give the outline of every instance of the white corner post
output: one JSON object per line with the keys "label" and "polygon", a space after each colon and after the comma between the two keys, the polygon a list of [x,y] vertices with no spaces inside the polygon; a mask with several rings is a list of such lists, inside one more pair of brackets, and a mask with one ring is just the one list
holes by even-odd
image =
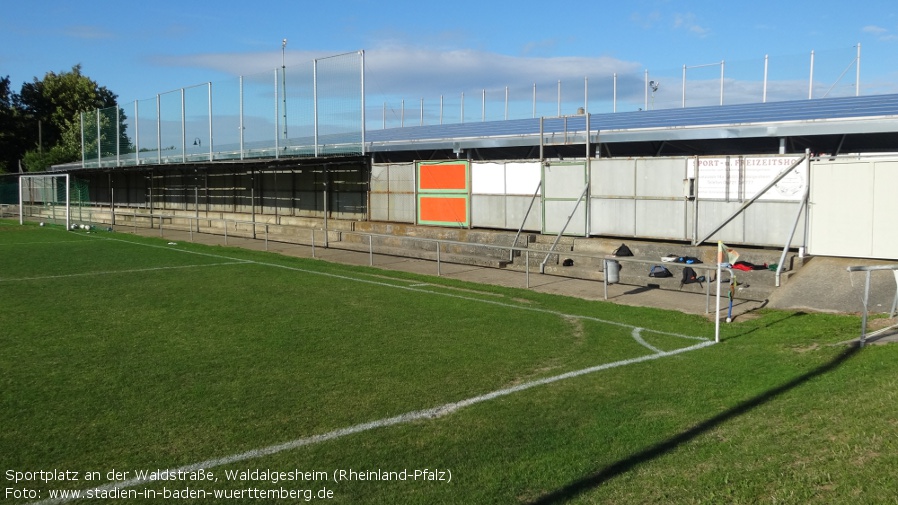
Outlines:
{"label": "white corner post", "polygon": [[715,342],[719,344],[720,338],[720,294],[721,290],[722,258],[721,252],[723,247],[722,242],[718,241],[717,267],[716,282],[716,299],[715,322]]}

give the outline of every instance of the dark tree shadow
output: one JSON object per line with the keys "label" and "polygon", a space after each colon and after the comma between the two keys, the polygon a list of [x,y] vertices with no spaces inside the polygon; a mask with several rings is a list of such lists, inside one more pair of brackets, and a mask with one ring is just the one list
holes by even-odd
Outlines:
{"label": "dark tree shadow", "polygon": [[786,383],[747,400],[736,406],[696,425],[683,432],[642,451],[609,465],[592,474],[572,482],[529,503],[535,505],[542,505],[563,503],[593,489],[614,478],[627,472],[641,464],[662,456],[705,433],[730,420],[742,415],[815,378],[836,369],[857,352],[860,348],[855,345],[848,348],[829,362]]}
{"label": "dark tree shadow", "polygon": [[[723,340],[731,340],[737,338],[744,337],[756,332],[766,329],[784,322],[789,319],[805,317],[808,313],[800,311],[796,312],[786,313],[781,317],[777,319],[768,321],[756,327],[748,328],[741,328],[741,331],[727,336]],[[733,319],[738,319],[738,315]]]}

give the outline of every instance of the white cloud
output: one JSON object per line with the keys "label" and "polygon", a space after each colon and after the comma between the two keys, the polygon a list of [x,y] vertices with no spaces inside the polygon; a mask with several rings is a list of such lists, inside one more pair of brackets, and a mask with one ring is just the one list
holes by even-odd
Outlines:
{"label": "white cloud", "polygon": [[873,25],[869,25],[862,28],[861,32],[875,36],[879,41],[885,41],[898,40],[898,35],[891,34],[888,29],[879,26]]}
{"label": "white cloud", "polygon": [[[637,110],[646,99],[645,68],[641,63],[601,55],[560,57],[514,56],[473,49],[440,50],[398,44],[365,50],[365,72],[366,94],[370,104],[384,104],[384,108],[399,108],[401,99],[409,110],[418,108],[422,102],[431,109],[445,97],[447,111],[452,103],[457,109],[462,93],[472,109],[479,109],[481,92],[488,103],[502,103],[507,86],[510,101],[529,103],[536,84],[537,102],[549,105],[538,110],[542,114],[550,114],[561,90],[564,103],[582,103],[584,95],[584,78],[588,78],[588,94],[593,112],[610,112],[614,96],[619,110]],[[213,71],[236,77],[241,74],[258,89],[269,89],[272,85],[274,68],[280,67],[281,57],[279,50],[253,53],[211,54],[157,57],[155,64],[190,69],[192,75],[204,75]],[[689,74],[687,86],[688,106],[717,105],[720,101],[720,78],[717,69]],[[727,75],[725,82],[724,104],[760,102],[763,95],[762,76],[735,79]],[[310,82],[312,60],[329,56],[334,53],[287,50],[288,79],[293,86],[303,86],[302,81]],[[658,108],[679,107],[682,99],[682,75],[678,72],[668,73],[652,72],[650,78],[664,82],[654,101]],[[807,82],[783,80],[768,82],[768,100],[774,101],[799,98],[807,95]],[[344,70],[351,79],[353,71],[351,67]],[[186,87],[196,83],[184,82],[179,84]]]}
{"label": "white cloud", "polygon": [[647,13],[637,12],[631,13],[631,21],[638,25],[644,29],[651,29],[661,20],[662,16],[660,12],[656,10]]}
{"label": "white cloud", "polygon": [[698,36],[703,37],[709,34],[711,30],[700,25],[696,22],[694,13],[687,13],[683,14],[679,13],[674,15],[673,26],[676,29],[684,29]]}
{"label": "white cloud", "polygon": [[[415,96],[460,92],[467,89],[492,89],[507,86],[530,86],[534,83],[582,82],[585,77],[607,78],[609,84],[613,73],[636,75],[643,71],[640,63],[619,60],[606,56],[582,57],[548,57],[512,56],[470,49],[443,51],[405,46],[391,46],[366,51],[366,80],[385,92]],[[156,65],[199,69],[208,69],[236,76],[262,74],[280,66],[280,54],[267,53],[203,54],[177,56],[156,56],[152,60]],[[288,51],[285,58],[289,69],[310,68],[313,59],[332,55],[322,52]]]}
{"label": "white cloud", "polygon": [[888,30],[882,27],[877,26],[873,25],[869,25],[862,28],[862,32],[869,33],[875,35],[881,35],[888,32]]}
{"label": "white cloud", "polygon": [[102,27],[90,25],[72,25],[64,29],[64,34],[72,38],[97,40],[102,39],[109,39],[114,37],[114,34]]}

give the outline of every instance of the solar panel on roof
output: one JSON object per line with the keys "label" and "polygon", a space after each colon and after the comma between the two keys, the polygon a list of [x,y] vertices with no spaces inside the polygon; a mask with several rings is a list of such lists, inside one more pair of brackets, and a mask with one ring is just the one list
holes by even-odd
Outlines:
{"label": "solar panel on roof", "polygon": [[[605,132],[652,129],[656,130],[693,128],[713,126],[728,128],[769,123],[824,121],[829,120],[890,118],[898,115],[898,94],[828,98],[760,103],[595,114],[590,114],[590,131]],[[540,130],[539,119],[514,120],[421,126],[366,131],[366,141],[372,144],[399,144],[433,140],[538,136]],[[547,134],[585,130],[585,116],[544,119],[543,130]]]}

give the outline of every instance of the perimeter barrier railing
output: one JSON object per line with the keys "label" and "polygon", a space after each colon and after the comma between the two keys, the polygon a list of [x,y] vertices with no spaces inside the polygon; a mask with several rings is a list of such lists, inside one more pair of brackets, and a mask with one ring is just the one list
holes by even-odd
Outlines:
{"label": "perimeter barrier railing", "polygon": [[[345,236],[359,236],[363,241],[355,242],[363,247],[367,242],[368,265],[375,266],[374,258],[376,254],[396,255],[382,250],[384,246],[376,247],[376,240],[393,240],[400,239],[423,244],[431,244],[430,248],[417,249],[421,252],[420,258],[436,262],[436,275],[441,276],[443,263],[459,263],[455,261],[446,261],[445,255],[453,256],[447,252],[452,247],[470,247],[475,244],[478,248],[496,251],[496,255],[490,258],[499,261],[516,256],[523,258],[524,264],[525,288],[531,289],[530,275],[532,269],[539,273],[539,265],[531,266],[531,254],[536,261],[545,256],[545,251],[534,251],[526,247],[465,242],[443,239],[394,235],[346,230],[329,230],[247,220],[188,216],[172,214],[144,213],[133,211],[113,211],[114,225],[103,224],[97,225],[125,230],[130,229],[135,233],[140,229],[158,229],[159,238],[165,237],[165,231],[187,233],[189,241],[194,242],[194,235],[221,235],[226,246],[234,239],[262,240],[266,251],[270,250],[270,242],[310,247],[313,259],[319,257],[318,248],[360,252],[360,248],[346,247]],[[564,250],[563,256],[578,260],[589,260],[606,265],[609,260],[625,263],[658,265],[659,261],[628,257],[600,256]],[[707,281],[703,283],[707,314],[711,312],[711,284],[716,280],[711,274],[717,270],[716,265],[702,264],[679,265],[674,266],[689,266],[705,275]],[[608,285],[613,283],[608,281],[607,268],[603,267],[604,299],[608,300]],[[293,240],[287,240],[288,236],[283,233],[274,233],[272,229],[291,229]],[[120,223],[116,218],[130,218],[130,223]],[[338,240],[331,240],[329,236],[338,236]],[[561,256],[561,251],[550,254]],[[92,215],[88,215],[88,221],[92,222]],[[174,220],[187,224],[174,224]],[[208,223],[205,227],[200,223]]]}
{"label": "perimeter barrier railing", "polygon": [[896,289],[896,294],[890,310],[889,317],[894,319],[898,305],[898,265],[876,265],[872,266],[851,266],[847,267],[849,275],[853,272],[865,272],[865,283],[862,301],[863,307],[863,311],[861,329],[861,334],[859,338],[859,346],[863,347],[868,339],[878,336],[893,329],[898,328],[898,324],[891,325],[868,333],[867,328],[869,297],[871,282],[871,274],[875,271],[890,271],[895,275]]}

